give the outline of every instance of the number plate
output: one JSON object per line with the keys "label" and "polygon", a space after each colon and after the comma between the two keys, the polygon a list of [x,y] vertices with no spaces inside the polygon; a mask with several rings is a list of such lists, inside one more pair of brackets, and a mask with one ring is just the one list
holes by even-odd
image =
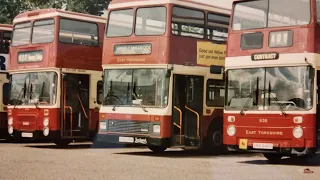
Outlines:
{"label": "number plate", "polygon": [[134,138],[132,137],[119,137],[119,142],[132,143],[134,142]]}
{"label": "number plate", "polygon": [[253,143],[253,148],[256,149],[273,149],[273,144],[271,143]]}
{"label": "number plate", "polygon": [[32,138],[33,137],[33,133],[26,133],[24,132],[20,135],[23,137],[28,138]]}

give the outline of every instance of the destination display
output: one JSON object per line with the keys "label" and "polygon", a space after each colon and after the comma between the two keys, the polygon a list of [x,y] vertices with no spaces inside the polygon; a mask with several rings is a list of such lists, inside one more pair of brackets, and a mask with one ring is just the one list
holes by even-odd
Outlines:
{"label": "destination display", "polygon": [[41,62],[43,59],[43,51],[41,50],[37,50],[39,51],[33,51],[23,52],[19,52],[18,55],[18,63],[26,63],[37,62]]}
{"label": "destination display", "polygon": [[151,54],[152,50],[152,45],[150,44],[119,44],[114,46],[114,55],[146,55]]}
{"label": "destination display", "polygon": [[253,54],[252,53],[251,58],[253,61],[268,60],[275,60],[279,58],[279,54],[275,52],[270,52],[272,53],[259,53]]}

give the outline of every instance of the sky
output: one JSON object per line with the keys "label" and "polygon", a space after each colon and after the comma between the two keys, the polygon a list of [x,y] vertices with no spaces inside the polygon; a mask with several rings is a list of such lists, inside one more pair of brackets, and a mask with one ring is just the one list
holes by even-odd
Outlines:
{"label": "sky", "polygon": [[[226,8],[232,9],[231,8],[233,0],[194,0],[192,1],[196,1],[206,4],[208,4],[221,7]],[[105,13],[103,16],[104,16],[107,14]]]}

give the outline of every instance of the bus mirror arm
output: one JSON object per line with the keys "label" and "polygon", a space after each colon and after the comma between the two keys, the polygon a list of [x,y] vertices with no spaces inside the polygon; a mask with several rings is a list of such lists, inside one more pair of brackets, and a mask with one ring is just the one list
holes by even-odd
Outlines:
{"label": "bus mirror arm", "polygon": [[211,65],[210,68],[210,73],[213,74],[218,74],[216,75],[221,74],[225,71],[224,70],[223,66]]}
{"label": "bus mirror arm", "polygon": [[172,69],[167,69],[165,77],[168,78],[172,77],[171,76]]}
{"label": "bus mirror arm", "polygon": [[315,76],[315,69],[312,67],[310,67],[309,72],[309,79],[313,79]]}

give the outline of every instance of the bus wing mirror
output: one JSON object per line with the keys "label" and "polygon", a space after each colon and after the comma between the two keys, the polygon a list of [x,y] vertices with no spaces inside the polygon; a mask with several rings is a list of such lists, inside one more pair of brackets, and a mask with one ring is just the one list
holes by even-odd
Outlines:
{"label": "bus wing mirror", "polygon": [[213,74],[222,74],[223,70],[223,66],[221,66],[211,65],[210,68],[210,73]]}
{"label": "bus wing mirror", "polygon": [[165,77],[168,78],[172,77],[171,76],[172,69],[171,71],[171,69],[167,69]]}
{"label": "bus wing mirror", "polygon": [[315,69],[312,67],[310,67],[309,72],[309,78],[311,79],[315,77]]}

